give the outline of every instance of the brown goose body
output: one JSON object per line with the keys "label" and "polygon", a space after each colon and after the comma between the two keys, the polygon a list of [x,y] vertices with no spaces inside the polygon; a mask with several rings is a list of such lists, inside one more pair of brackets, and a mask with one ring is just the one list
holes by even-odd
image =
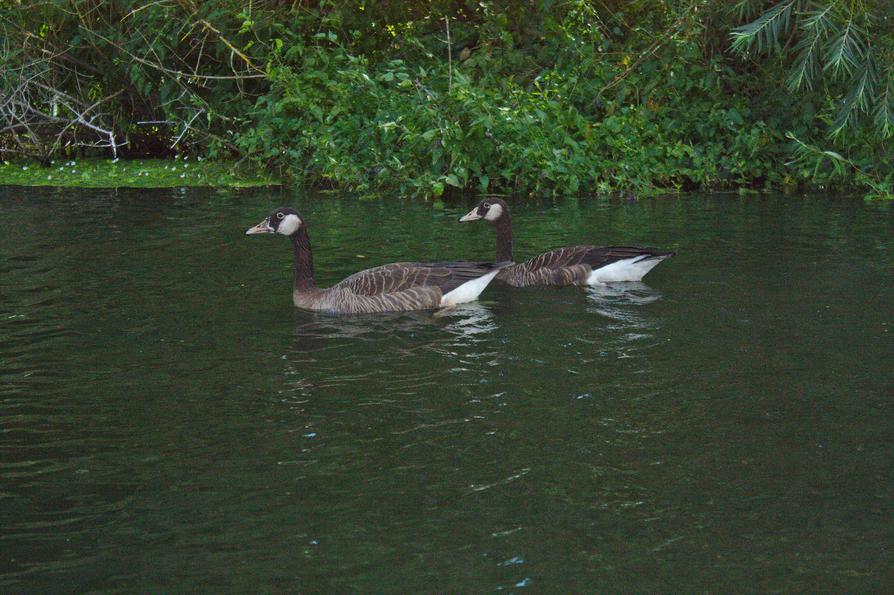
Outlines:
{"label": "brown goose body", "polygon": [[515,287],[543,285],[554,286],[587,285],[594,272],[613,263],[635,259],[644,263],[654,259],[656,264],[674,253],[655,250],[657,249],[626,246],[601,247],[593,246],[573,246],[560,248],[543,253],[525,262],[512,264],[499,272],[497,278]]}
{"label": "brown goose body", "polygon": [[288,208],[278,208],[259,224],[247,230],[245,234],[276,233],[288,236],[293,244],[294,256],[293,287],[293,304],[299,308],[333,313],[356,314],[433,309],[473,300],[496,275],[501,267],[490,263],[463,262],[421,263],[392,263],[361,271],[328,288],[317,288],[313,278],[313,261],[309,237],[306,228],[297,212]]}
{"label": "brown goose body", "polygon": [[646,247],[624,246],[601,247],[589,245],[564,247],[545,252],[525,262],[515,263],[512,252],[512,228],[508,205],[500,199],[489,199],[482,202],[459,221],[470,221],[484,219],[494,224],[497,238],[497,261],[514,263],[498,272],[497,279],[515,287],[584,285],[622,281],[637,281],[661,261],[676,253]]}
{"label": "brown goose body", "polygon": [[341,313],[370,313],[394,311],[407,311],[439,308],[449,304],[443,304],[444,297],[465,283],[479,278],[495,270],[494,265],[489,263],[461,262],[445,263],[393,263],[357,272],[329,288],[308,287],[305,283],[293,289],[293,301],[296,307],[305,309]]}

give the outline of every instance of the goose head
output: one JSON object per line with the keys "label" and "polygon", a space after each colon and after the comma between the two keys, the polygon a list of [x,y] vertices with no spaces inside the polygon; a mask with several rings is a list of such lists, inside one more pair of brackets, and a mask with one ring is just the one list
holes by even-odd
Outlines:
{"label": "goose head", "polygon": [[248,235],[264,233],[275,233],[287,236],[293,235],[303,225],[303,221],[299,214],[296,210],[289,207],[279,207],[271,212],[266,218],[256,225],[246,230],[245,234]]}
{"label": "goose head", "polygon": [[503,217],[508,211],[508,206],[506,202],[501,199],[495,198],[488,198],[479,203],[474,209],[459,219],[460,222],[474,221],[483,219],[495,223]]}

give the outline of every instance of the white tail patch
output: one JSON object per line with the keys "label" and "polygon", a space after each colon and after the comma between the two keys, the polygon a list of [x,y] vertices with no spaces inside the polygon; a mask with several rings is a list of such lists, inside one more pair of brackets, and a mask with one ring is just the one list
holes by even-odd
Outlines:
{"label": "white tail patch", "polygon": [[474,301],[498,273],[500,269],[496,269],[482,276],[464,283],[442,296],[440,303],[440,307],[450,306],[468,302]]}
{"label": "white tail patch", "polygon": [[648,255],[642,255],[636,257],[617,261],[592,271],[587,280],[587,285],[592,285],[616,282],[640,281],[648,272],[668,256],[655,257]]}

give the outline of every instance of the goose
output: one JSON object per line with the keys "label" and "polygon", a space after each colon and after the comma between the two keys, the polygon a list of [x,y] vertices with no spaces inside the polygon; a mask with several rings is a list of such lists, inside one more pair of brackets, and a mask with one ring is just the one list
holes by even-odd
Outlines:
{"label": "goose", "polygon": [[273,233],[290,237],[294,251],[293,303],[297,308],[334,313],[352,314],[433,309],[474,301],[498,273],[502,266],[489,263],[465,262],[418,263],[392,263],[361,271],[328,288],[319,288],[314,284],[312,255],[309,236],[303,219],[296,209],[281,207],[274,210],[261,222],[245,231],[246,235]]}
{"label": "goose", "polygon": [[511,219],[507,203],[501,199],[492,198],[484,200],[467,214],[460,218],[460,222],[487,220],[495,226],[497,238],[497,261],[514,263],[498,271],[497,279],[516,287],[544,285],[553,286],[582,285],[593,285],[616,282],[639,281],[655,266],[676,253],[648,248],[624,246],[598,247],[590,245],[564,247],[545,252],[525,262],[515,264],[512,251],[512,232]]}

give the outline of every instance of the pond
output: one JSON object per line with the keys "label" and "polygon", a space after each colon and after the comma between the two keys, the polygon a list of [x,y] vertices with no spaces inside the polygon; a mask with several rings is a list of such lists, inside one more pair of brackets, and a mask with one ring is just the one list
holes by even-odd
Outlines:
{"label": "pond", "polygon": [[398,260],[491,259],[495,237],[487,224],[457,224],[474,199],[439,204],[294,193],[288,190],[64,190],[5,187],[0,192],[0,584],[3,591],[178,590],[266,591],[531,590],[881,590],[894,584],[894,399],[894,206],[838,197],[689,195],[635,202],[593,199],[513,202],[517,257],[576,243],[651,245],[679,252],[637,284],[563,289],[489,287],[478,302],[441,312],[339,317],[297,311],[291,304],[291,249],[284,237],[242,235],[274,206],[295,205],[309,224],[319,283],[326,286],[361,268]]}

